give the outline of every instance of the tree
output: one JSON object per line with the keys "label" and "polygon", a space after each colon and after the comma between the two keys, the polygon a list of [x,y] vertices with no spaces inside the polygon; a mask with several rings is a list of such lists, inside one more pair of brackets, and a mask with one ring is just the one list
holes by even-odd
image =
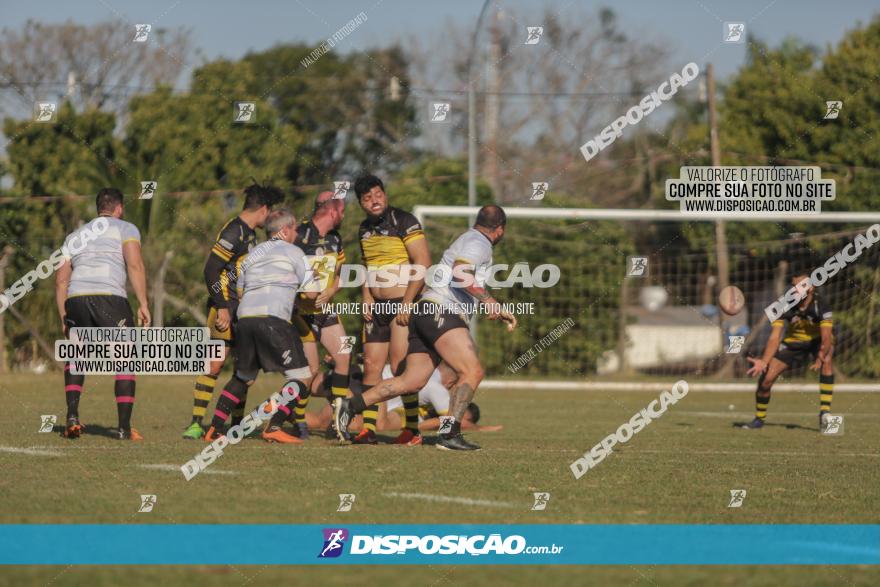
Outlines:
{"label": "tree", "polygon": [[188,31],[181,29],[158,29],[151,31],[147,43],[133,42],[136,27],[117,18],[87,26],[73,23],[47,24],[29,20],[20,32],[4,28],[0,35],[0,73],[6,86],[13,89],[16,95],[15,100],[7,102],[6,111],[11,113],[30,112],[34,101],[66,97],[78,111],[95,108],[119,114],[123,112],[130,96],[159,84],[174,85],[185,66],[190,48]]}

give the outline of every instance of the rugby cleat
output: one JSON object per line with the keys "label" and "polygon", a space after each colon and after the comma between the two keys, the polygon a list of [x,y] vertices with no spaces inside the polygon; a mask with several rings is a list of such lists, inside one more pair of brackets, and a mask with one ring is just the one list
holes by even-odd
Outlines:
{"label": "rugby cleat", "polygon": [[62,433],[63,437],[72,439],[76,439],[80,437],[84,429],[84,427],[79,421],[77,417],[72,417],[67,419],[66,427]]}
{"label": "rugby cleat", "polygon": [[741,428],[746,429],[761,429],[764,425],[764,419],[755,417],[753,421],[747,424],[742,425]]}
{"label": "rugby cleat", "polygon": [[423,444],[421,434],[417,434],[408,429],[404,429],[396,439],[391,443],[398,445],[415,446],[419,446]]}
{"label": "rugby cleat", "polygon": [[351,444],[368,445],[372,445],[379,444],[374,431],[365,428],[360,431],[360,433],[351,440]]}
{"label": "rugby cleat", "polygon": [[225,433],[221,430],[217,429],[212,425],[205,433],[203,437],[206,442],[212,442],[225,435]]}
{"label": "rugby cleat", "polygon": [[142,441],[143,438],[136,429],[128,429],[118,428],[115,433],[115,438],[119,440],[123,440]]}
{"label": "rugby cleat", "polygon": [[200,439],[205,435],[205,431],[202,427],[199,422],[193,422],[184,432],[182,436],[185,439],[191,439],[196,440]]}
{"label": "rugby cleat", "polygon": [[438,436],[437,448],[443,450],[475,451],[481,448],[477,445],[470,443],[464,439],[460,432],[457,432],[452,434],[442,434]]}
{"label": "rugby cleat", "polygon": [[262,433],[262,438],[268,442],[272,443],[273,442],[284,444],[303,444],[302,440],[283,431],[283,429],[279,426],[268,426]]}
{"label": "rugby cleat", "polygon": [[354,414],[349,398],[336,397],[333,402],[333,422],[335,426],[337,439],[343,443],[347,441],[342,431],[347,431]]}
{"label": "rugby cleat", "polygon": [[307,440],[310,436],[310,432],[307,423],[303,421],[295,423],[294,436],[295,436],[302,440]]}
{"label": "rugby cleat", "polygon": [[[328,427],[325,433],[325,439],[336,439],[338,438],[336,429],[334,424],[331,422]],[[345,430],[342,434],[346,443],[352,440],[350,433]]]}

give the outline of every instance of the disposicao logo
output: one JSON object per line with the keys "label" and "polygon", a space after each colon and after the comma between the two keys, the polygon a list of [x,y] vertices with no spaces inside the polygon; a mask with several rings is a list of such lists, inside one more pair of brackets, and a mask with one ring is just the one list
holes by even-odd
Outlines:
{"label": "disposicao logo", "polygon": [[345,541],[349,538],[349,533],[347,529],[337,528],[331,528],[327,529],[323,529],[324,540],[322,549],[317,558],[333,558],[338,557],[343,553]]}

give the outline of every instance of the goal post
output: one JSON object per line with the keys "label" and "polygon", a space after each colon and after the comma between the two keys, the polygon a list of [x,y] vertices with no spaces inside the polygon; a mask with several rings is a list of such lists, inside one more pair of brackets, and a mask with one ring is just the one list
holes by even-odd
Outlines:
{"label": "goal post", "polygon": [[[596,389],[612,384],[637,389],[652,379],[680,376],[697,381],[717,381],[725,360],[736,363],[731,377],[724,377],[724,390],[754,390],[754,381],[747,377],[745,355],[761,355],[770,328],[762,310],[786,288],[792,268],[815,267],[846,245],[860,231],[880,220],[880,212],[831,212],[769,216],[723,215],[729,229],[730,283],[743,289],[747,308],[733,319],[717,310],[718,282],[714,265],[714,222],[722,217],[709,213],[683,213],[677,210],[505,207],[509,223],[504,242],[495,250],[495,263],[557,264],[561,273],[560,283],[548,290],[515,287],[498,292],[503,302],[535,302],[535,315],[521,317],[521,327],[511,336],[495,323],[477,320],[473,328],[489,379],[486,385]],[[818,290],[832,305],[835,318],[835,365],[850,390],[879,391],[880,387],[868,381],[880,374],[880,247],[866,249],[859,258]],[[427,230],[436,256],[474,219],[480,207],[419,205],[412,211]],[[650,270],[640,278],[625,276],[628,257],[646,256]],[[815,378],[808,376],[806,384],[790,383],[806,374],[806,366],[800,364],[790,372],[785,384],[804,389],[815,389]],[[741,335],[746,340],[738,357],[729,357],[728,342]],[[557,337],[553,332],[569,318],[576,325]]]}

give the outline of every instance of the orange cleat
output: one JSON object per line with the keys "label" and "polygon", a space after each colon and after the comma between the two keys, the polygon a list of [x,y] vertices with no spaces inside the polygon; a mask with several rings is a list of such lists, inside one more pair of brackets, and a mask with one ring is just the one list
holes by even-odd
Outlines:
{"label": "orange cleat", "polygon": [[75,439],[80,437],[84,429],[84,427],[79,421],[77,417],[72,417],[67,420],[67,424],[62,434],[63,437],[71,439]]}
{"label": "orange cleat", "polygon": [[204,441],[210,443],[225,435],[220,432],[212,425],[207,431],[204,436]]}
{"label": "orange cleat", "polygon": [[119,440],[123,440],[142,441],[143,438],[136,429],[124,429],[120,428],[116,429],[115,438]]}
{"label": "orange cleat", "polygon": [[298,438],[283,431],[283,429],[279,426],[274,426],[272,427],[267,427],[262,434],[262,438],[268,442],[275,442],[285,444],[304,444],[304,442]]}
{"label": "orange cleat", "polygon": [[398,445],[417,446],[422,445],[422,438],[421,434],[417,434],[408,429],[404,429],[400,434],[392,443]]}
{"label": "orange cleat", "polygon": [[371,429],[363,428],[360,433],[351,440],[352,444],[373,445],[378,443],[375,433]]}

